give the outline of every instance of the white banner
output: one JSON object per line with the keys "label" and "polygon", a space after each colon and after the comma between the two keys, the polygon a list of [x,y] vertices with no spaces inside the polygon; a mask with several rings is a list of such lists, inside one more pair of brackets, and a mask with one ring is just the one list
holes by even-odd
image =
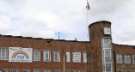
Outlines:
{"label": "white banner", "polygon": [[9,62],[32,62],[32,48],[28,48],[14,47],[9,47]]}

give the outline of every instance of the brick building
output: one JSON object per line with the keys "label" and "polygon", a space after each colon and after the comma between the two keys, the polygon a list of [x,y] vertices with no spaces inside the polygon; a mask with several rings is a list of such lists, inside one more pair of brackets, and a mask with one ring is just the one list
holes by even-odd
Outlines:
{"label": "brick building", "polygon": [[66,40],[60,40],[48,39],[38,38],[26,37],[18,36],[4,35],[0,35],[0,72],[135,72],[135,46],[124,45],[120,45],[112,43],[111,32],[111,23],[107,21],[100,21],[90,24],[89,28],[89,31],[90,41],[86,41]]}

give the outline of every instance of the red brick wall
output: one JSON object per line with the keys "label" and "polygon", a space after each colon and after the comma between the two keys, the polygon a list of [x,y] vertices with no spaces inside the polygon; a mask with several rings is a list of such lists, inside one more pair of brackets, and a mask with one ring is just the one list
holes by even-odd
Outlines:
{"label": "red brick wall", "polygon": [[[43,62],[43,59],[41,59],[41,62],[24,63],[13,63],[6,61],[0,61],[0,67],[3,68],[18,68],[22,70],[24,68],[30,68],[31,70],[31,72],[32,72],[32,69],[35,68],[50,69],[61,69],[62,72],[63,68],[63,56],[67,50],[68,51],[72,52],[75,51],[79,51],[83,52],[87,50],[85,49],[89,47],[89,42],[70,41],[60,40],[39,39],[28,38],[22,37],[24,38],[18,38],[14,36],[0,36],[0,47],[17,47],[32,48],[37,48],[41,50],[39,51],[43,52],[44,49],[48,49],[52,51],[53,50],[59,50],[61,54],[60,53],[61,57],[61,62],[55,63],[57,62],[53,62],[47,63]],[[85,63],[77,63],[69,62],[71,63],[66,63],[66,68],[68,69],[72,69],[70,68],[74,69],[85,70],[83,69],[87,70],[86,67],[87,69],[87,64]],[[43,54],[42,57],[40,58],[43,58]]]}

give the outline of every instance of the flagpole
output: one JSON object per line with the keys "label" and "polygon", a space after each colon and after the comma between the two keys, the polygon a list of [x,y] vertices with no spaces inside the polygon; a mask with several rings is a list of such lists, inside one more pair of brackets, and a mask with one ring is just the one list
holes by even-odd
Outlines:
{"label": "flagpole", "polygon": [[[87,1],[86,4],[86,20],[87,20],[86,22],[89,26],[89,15],[90,7],[89,0],[85,0]],[[88,58],[89,54],[88,56],[89,53],[87,48],[86,47],[87,58],[87,62],[86,71],[88,72],[89,70],[88,71],[89,67],[89,62]]]}
{"label": "flagpole", "polygon": [[86,0],[86,18],[87,22],[86,20],[87,24],[89,24],[89,13],[90,7],[89,0]]}

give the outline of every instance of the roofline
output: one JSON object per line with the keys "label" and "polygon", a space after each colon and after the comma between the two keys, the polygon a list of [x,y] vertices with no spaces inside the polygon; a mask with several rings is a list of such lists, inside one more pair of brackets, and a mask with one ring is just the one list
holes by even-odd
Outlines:
{"label": "roofline", "polygon": [[40,40],[44,40],[55,41],[59,41],[72,42],[80,42],[89,43],[91,41],[84,41],[72,40],[59,39],[48,38],[44,38],[38,37],[37,38],[31,37],[20,36],[8,35],[4,35],[0,34],[0,37],[4,37],[13,38],[18,38],[27,39]]}
{"label": "roofline", "polygon": [[90,24],[89,25],[88,27],[90,28],[94,25],[100,23],[107,23],[111,24],[111,22],[106,20],[99,20],[101,21],[96,21]]}
{"label": "roofline", "polygon": [[117,43],[112,43],[113,45],[122,46],[131,47],[135,47],[135,45],[131,45],[125,44],[117,44],[119,43],[115,44]]}
{"label": "roofline", "polygon": [[[18,38],[27,39],[40,40],[45,40],[49,41],[47,40],[52,41],[58,41],[71,42],[78,42],[87,43],[91,43],[91,41],[83,41],[71,40],[59,39],[55,39],[47,38],[49,39],[45,38],[39,38],[41,37],[37,38],[31,37],[20,36],[8,35],[4,35],[0,34],[0,37],[4,37],[13,38]],[[135,45],[121,44],[116,43],[112,43],[113,45],[122,46],[135,47]]]}

